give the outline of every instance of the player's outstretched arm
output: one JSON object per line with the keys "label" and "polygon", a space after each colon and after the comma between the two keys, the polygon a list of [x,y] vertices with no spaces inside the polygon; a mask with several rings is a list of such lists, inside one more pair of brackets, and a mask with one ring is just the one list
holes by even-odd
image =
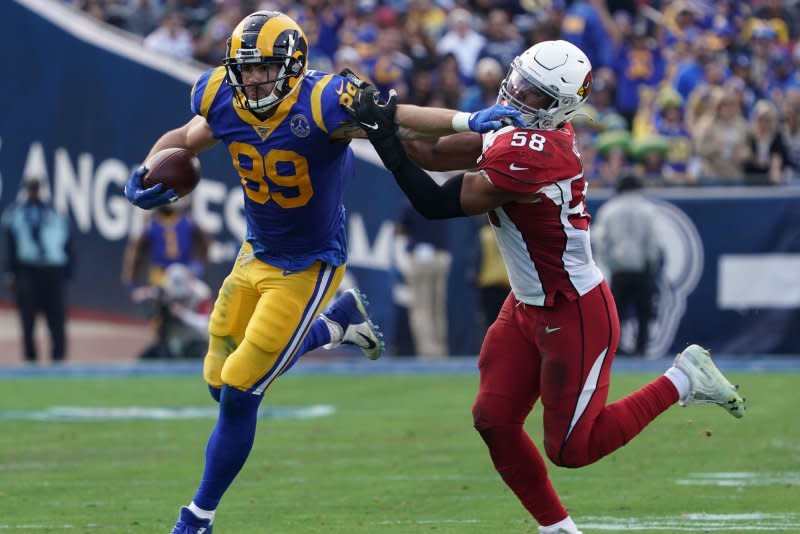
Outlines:
{"label": "player's outstretched arm", "polygon": [[389,100],[383,104],[379,104],[372,98],[362,100],[360,104],[353,107],[350,113],[353,118],[360,122],[367,122],[375,126],[366,130],[369,139],[386,167],[392,172],[397,182],[418,212],[428,219],[442,219],[473,215],[486,212],[498,206],[519,198],[519,194],[496,188],[478,172],[471,172],[452,178],[440,186],[422,169],[409,158],[397,134],[398,127],[394,120],[397,109],[396,94],[390,94]]}
{"label": "player's outstretched arm", "polygon": [[[524,126],[519,110],[501,104],[497,104],[488,108],[471,113],[459,112],[455,110],[443,108],[422,107],[413,105],[401,105],[397,108],[395,121],[400,127],[400,137],[404,139],[412,139],[441,137],[460,132],[471,132],[484,133],[499,129],[505,125]],[[351,105],[344,105],[345,109],[352,113],[361,100],[377,100],[379,96],[377,89],[369,82],[360,78],[351,69],[347,68],[339,73],[358,89]],[[371,122],[357,122],[367,134],[375,126]]]}
{"label": "player's outstretched arm", "polygon": [[403,137],[412,137],[411,133],[415,132],[423,136],[434,137],[439,137],[461,132],[469,132],[484,133],[499,129],[506,125],[512,125],[523,126],[519,110],[501,104],[497,104],[472,113],[460,112],[451,109],[423,107],[403,104],[397,107],[395,122],[401,127],[411,132]]}

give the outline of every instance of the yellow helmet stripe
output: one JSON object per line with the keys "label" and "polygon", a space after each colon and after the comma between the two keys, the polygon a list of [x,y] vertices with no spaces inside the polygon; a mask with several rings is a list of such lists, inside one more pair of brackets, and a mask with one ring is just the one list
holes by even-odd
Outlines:
{"label": "yellow helmet stripe", "polygon": [[231,57],[235,57],[235,53],[232,51],[240,50],[242,43],[243,28],[244,22],[243,20],[234,30],[231,36],[230,49],[231,53]]}
{"label": "yellow helmet stripe", "polygon": [[277,37],[285,30],[296,30],[297,26],[292,19],[285,15],[282,15],[268,19],[259,32],[257,42],[257,46],[262,56],[273,56],[273,46]]}

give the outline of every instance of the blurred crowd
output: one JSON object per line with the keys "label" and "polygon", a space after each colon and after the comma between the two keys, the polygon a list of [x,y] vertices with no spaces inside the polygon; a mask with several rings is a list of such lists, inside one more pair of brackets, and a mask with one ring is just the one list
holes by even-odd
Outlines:
{"label": "blurred crowd", "polygon": [[296,19],[310,39],[310,67],[333,72],[347,66],[368,78],[384,92],[395,88],[404,102],[428,106],[443,106],[472,111],[493,103],[512,58],[537,41],[562,38],[584,49],[594,65],[594,85],[589,105],[576,123],[587,173],[594,186],[613,187],[621,176],[635,174],[650,186],[800,183],[800,34],[800,0],[596,0],[64,0],[106,22],[142,36],[146,46],[163,53],[220,65],[229,33],[247,13],[260,9],[281,10]]}

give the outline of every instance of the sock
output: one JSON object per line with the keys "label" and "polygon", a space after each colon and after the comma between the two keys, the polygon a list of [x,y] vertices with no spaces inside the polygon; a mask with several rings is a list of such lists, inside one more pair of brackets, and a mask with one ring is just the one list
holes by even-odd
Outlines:
{"label": "sock", "polygon": [[193,500],[187,507],[197,518],[203,519],[208,519],[213,523],[214,516],[216,511],[210,511],[199,508]]}
{"label": "sock", "polygon": [[295,365],[302,355],[312,350],[330,343],[331,339],[331,333],[325,320],[320,316],[315,320],[306,336],[290,362],[280,374],[285,374]]}
{"label": "sock", "polygon": [[212,397],[215,401],[219,403],[220,402],[221,388],[218,388],[213,386],[209,384],[208,386],[209,392]]}
{"label": "sock", "polygon": [[200,510],[215,511],[221,498],[243,466],[253,445],[256,427],[258,407],[262,397],[224,385],[222,388],[219,417],[215,427],[210,436],[206,449],[206,461],[203,477],[193,501]]}
{"label": "sock", "polygon": [[578,531],[577,527],[572,519],[568,515],[566,518],[554,524],[540,527],[539,530],[540,534],[558,534],[563,531],[571,533],[577,533]]}
{"label": "sock", "polygon": [[668,369],[664,374],[676,388],[680,400],[682,401],[686,399],[690,391],[690,381],[687,375],[681,370],[673,366]]}
{"label": "sock", "polygon": [[313,323],[307,335],[298,350],[295,357],[299,357],[303,354],[322,346],[330,343],[332,338],[330,330],[326,321],[320,315]]}

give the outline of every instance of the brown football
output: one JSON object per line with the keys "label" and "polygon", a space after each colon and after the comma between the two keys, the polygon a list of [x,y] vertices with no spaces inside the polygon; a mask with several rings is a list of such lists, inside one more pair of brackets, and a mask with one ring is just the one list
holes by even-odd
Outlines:
{"label": "brown football", "polygon": [[198,158],[192,151],[181,148],[168,148],[159,151],[152,155],[144,164],[148,170],[142,179],[144,188],[148,188],[160,183],[164,184],[164,190],[173,189],[178,196],[182,197],[190,193],[197,185],[201,176],[201,166]]}

